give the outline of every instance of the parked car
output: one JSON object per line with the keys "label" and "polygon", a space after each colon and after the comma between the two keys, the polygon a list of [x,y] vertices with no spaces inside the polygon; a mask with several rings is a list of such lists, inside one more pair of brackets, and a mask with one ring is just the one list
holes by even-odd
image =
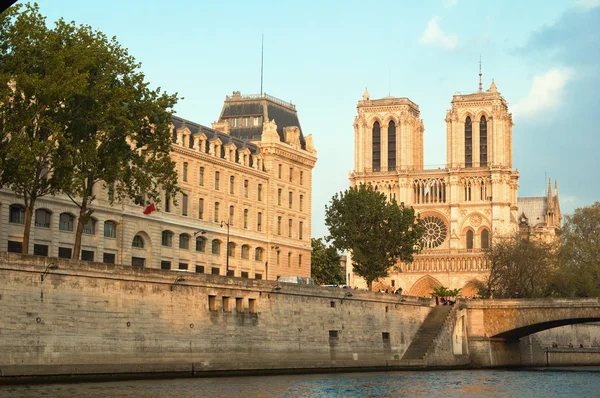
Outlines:
{"label": "parked car", "polygon": [[277,280],[278,282],[289,283],[299,284],[314,285],[314,280],[312,277],[290,276],[280,276]]}

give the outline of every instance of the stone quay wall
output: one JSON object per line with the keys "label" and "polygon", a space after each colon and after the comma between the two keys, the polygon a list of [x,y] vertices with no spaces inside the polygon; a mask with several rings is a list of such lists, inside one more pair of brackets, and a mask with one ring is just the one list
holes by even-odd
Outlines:
{"label": "stone quay wall", "polygon": [[359,368],[395,368],[433,305],[430,299],[382,294],[362,291],[287,284],[258,280],[143,268],[5,253],[0,254],[0,379],[62,375],[103,375],[164,373],[209,374],[216,372],[258,372],[273,370],[307,371]]}

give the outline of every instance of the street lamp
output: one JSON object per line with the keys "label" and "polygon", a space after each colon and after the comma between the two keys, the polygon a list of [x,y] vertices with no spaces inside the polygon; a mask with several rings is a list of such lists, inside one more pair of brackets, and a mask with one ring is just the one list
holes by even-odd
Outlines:
{"label": "street lamp", "polygon": [[229,253],[230,247],[229,249],[230,225],[230,219],[228,222],[222,221],[220,222],[221,227],[227,226],[227,235],[226,254],[226,276],[229,276]]}
{"label": "street lamp", "polygon": [[43,282],[51,269],[52,270],[58,269],[58,265],[56,263],[52,262],[49,262],[41,276],[41,282]]}

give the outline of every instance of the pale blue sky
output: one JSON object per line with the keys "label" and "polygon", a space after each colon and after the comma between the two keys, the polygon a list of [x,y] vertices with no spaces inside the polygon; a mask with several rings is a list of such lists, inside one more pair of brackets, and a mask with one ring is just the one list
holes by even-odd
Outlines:
{"label": "pale blue sky", "polygon": [[313,176],[313,237],[325,236],[324,207],[335,193],[348,188],[348,173],[353,167],[353,119],[364,88],[368,87],[372,98],[387,97],[391,72],[391,96],[408,97],[419,105],[425,126],[425,164],[433,168],[445,164],[445,114],[455,91],[470,92],[477,90],[479,55],[483,60],[484,89],[494,79],[514,115],[513,144],[513,165],[521,171],[519,196],[541,196],[545,191],[544,175],[558,180],[563,214],[600,199],[598,139],[600,120],[600,0],[562,1],[537,0],[523,1],[440,0],[428,1],[189,1],[107,0],[100,2],[73,0],[40,0],[40,8],[51,23],[59,17],[90,25],[117,39],[136,57],[151,84],[184,97],[176,107],[177,115],[208,126],[219,117],[224,97],[236,89],[247,95],[260,92],[260,39],[265,34],[265,63],[264,92],[296,104],[304,134],[313,134],[319,157]]}

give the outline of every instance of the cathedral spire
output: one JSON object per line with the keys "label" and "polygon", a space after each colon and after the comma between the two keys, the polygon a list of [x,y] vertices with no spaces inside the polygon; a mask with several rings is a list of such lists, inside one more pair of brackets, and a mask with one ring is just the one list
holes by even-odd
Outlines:
{"label": "cathedral spire", "polygon": [[558,185],[557,180],[555,180],[554,190],[554,194],[557,198],[558,196]]}
{"label": "cathedral spire", "polygon": [[552,200],[553,198],[552,193],[552,189],[551,180],[550,177],[548,181],[547,196],[547,202],[548,210],[551,211],[550,209],[552,205]]}
{"label": "cathedral spire", "polygon": [[481,57],[480,55],[479,68],[479,92],[482,92],[482,66]]}
{"label": "cathedral spire", "polygon": [[367,88],[366,87],[362,97],[364,99],[362,100],[368,101],[370,99],[370,95]]}

